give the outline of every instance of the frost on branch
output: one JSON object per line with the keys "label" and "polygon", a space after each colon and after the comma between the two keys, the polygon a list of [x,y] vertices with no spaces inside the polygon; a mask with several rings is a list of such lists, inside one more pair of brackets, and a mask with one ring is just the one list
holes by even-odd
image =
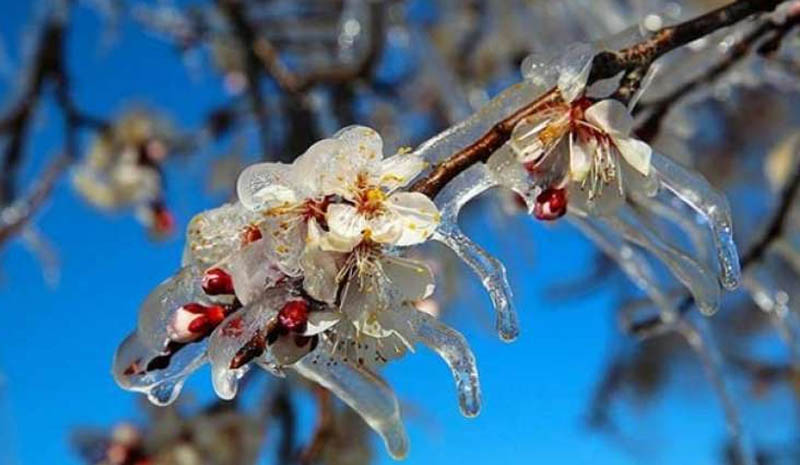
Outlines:
{"label": "frost on branch", "polygon": [[436,284],[432,273],[425,263],[405,257],[406,248],[429,241],[442,219],[437,207],[426,195],[401,190],[427,165],[418,155],[402,153],[383,159],[382,139],[370,128],[353,126],[313,145],[291,165],[272,163],[255,164],[243,171],[238,183],[239,201],[199,214],[190,222],[181,270],[150,293],[141,310],[138,330],[119,347],[114,366],[115,379],[124,388],[147,393],[152,401],[163,405],[174,400],[188,374],[209,360],[214,388],[219,397],[229,399],[236,395],[238,382],[253,363],[280,377],[288,368],[330,389],[355,410],[383,437],[390,454],[399,458],[406,454],[407,443],[395,397],[376,373],[381,366],[422,344],[437,352],[452,370],[461,410],[465,416],[476,416],[480,408],[480,391],[475,359],[462,335],[414,307],[415,303],[430,297]]}

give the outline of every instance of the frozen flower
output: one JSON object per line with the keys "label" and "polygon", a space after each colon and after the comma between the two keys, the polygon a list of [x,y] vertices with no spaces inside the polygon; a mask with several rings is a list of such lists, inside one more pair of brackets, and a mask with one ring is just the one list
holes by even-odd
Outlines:
{"label": "frozen flower", "polygon": [[613,211],[624,199],[626,189],[640,189],[651,174],[650,160],[652,151],[648,145],[630,136],[634,121],[623,104],[615,100],[602,100],[596,103],[585,97],[580,97],[572,102],[563,101],[521,122],[513,131],[510,146],[519,161],[533,178],[543,180],[543,190],[534,204],[534,214],[540,219],[552,220],[566,212],[567,200],[584,210]]}

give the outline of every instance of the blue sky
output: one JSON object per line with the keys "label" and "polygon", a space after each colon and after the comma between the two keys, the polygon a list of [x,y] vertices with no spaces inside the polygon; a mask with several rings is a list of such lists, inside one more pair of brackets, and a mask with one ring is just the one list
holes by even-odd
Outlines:
{"label": "blue sky", "polygon": [[[465,297],[447,313],[451,322],[468,335],[477,356],[483,385],[484,407],[478,419],[468,420],[459,415],[449,371],[434,355],[423,350],[391,366],[385,374],[408,408],[407,421],[412,443],[408,464],[494,463],[627,464],[645,461],[584,427],[584,416],[594,385],[616,343],[612,288],[582,299],[554,302],[544,297],[543,288],[555,280],[577,277],[590,265],[594,253],[591,245],[565,223],[550,227],[514,220],[512,225],[519,233],[500,239],[504,226],[485,228],[486,211],[480,211],[466,227],[479,241],[507,262],[521,317],[522,335],[515,344],[503,344],[491,333],[488,297],[475,302],[477,280],[463,281]],[[57,246],[61,262],[61,279],[56,287],[47,287],[36,260],[16,241],[0,253],[0,374],[0,448],[12,446],[0,459],[26,465],[77,464],[67,440],[71,428],[84,425],[107,426],[124,419],[138,419],[136,396],[118,389],[108,373],[114,348],[135,323],[137,307],[149,290],[177,268],[182,245],[179,237],[161,244],[151,243],[130,215],[103,215],[82,203],[62,180],[46,210],[37,219],[38,228]],[[75,100],[90,113],[111,116],[130,103],[145,102],[166,110],[181,126],[196,126],[207,110],[225,99],[215,78],[191,79],[170,45],[140,32],[136,26],[124,21],[112,49],[102,48],[103,25],[95,14],[78,8],[69,38],[70,73],[74,81]],[[624,410],[621,421],[631,436],[638,439],[647,463],[714,464],[724,431],[720,409],[701,380],[689,380],[693,387],[677,385],[645,410]],[[169,198],[181,226],[196,212],[222,201],[206,193],[202,183],[203,161],[191,160],[168,167]],[[17,64],[22,35],[34,13],[28,2],[2,2],[0,28],[3,43]],[[52,113],[38,119],[32,161],[23,168],[29,178],[56,149],[60,134]],[[205,370],[194,375],[188,387],[201,399],[209,398],[209,379]],[[7,79],[1,88],[2,102],[10,97]],[[393,463],[378,447],[379,463]]]}

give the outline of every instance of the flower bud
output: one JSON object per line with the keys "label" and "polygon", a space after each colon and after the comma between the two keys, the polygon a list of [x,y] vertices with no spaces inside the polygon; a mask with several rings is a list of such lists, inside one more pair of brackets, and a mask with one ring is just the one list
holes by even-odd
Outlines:
{"label": "flower bud", "polygon": [[167,327],[167,334],[171,341],[182,343],[186,343],[194,341],[206,335],[224,320],[226,313],[224,308],[216,305],[210,306],[206,306],[196,303],[189,303],[182,306],[176,311]]}
{"label": "flower bud", "polygon": [[202,284],[202,288],[207,295],[230,295],[234,294],[234,289],[231,275],[221,268],[216,267],[208,270],[204,273]]}
{"label": "flower bud", "polygon": [[306,325],[308,320],[308,303],[304,300],[292,300],[294,301],[287,302],[279,312],[278,319],[280,326],[291,332],[299,333],[304,331]]}
{"label": "flower bud", "polygon": [[533,213],[535,217],[540,220],[552,221],[558,219],[566,213],[567,209],[567,197],[565,189],[549,188],[537,195]]}

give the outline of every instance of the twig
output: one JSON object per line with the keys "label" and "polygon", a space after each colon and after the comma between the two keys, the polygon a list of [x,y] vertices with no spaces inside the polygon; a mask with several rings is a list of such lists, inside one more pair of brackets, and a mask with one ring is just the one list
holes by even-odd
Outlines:
{"label": "twig", "polygon": [[298,461],[301,465],[310,465],[318,460],[326,443],[331,437],[334,431],[334,426],[333,405],[331,395],[328,390],[317,385],[314,385],[313,389],[317,402],[317,422],[313,433],[309,443],[300,454]]}
{"label": "twig", "polygon": [[[781,1],[777,0],[739,0],[699,17],[674,26],[663,28],[644,41],[616,52],[609,51],[601,52],[593,58],[589,80],[589,84],[599,80],[611,78],[624,71],[639,69],[647,69],[656,59],[677,48],[720,29],[729,26],[754,14],[771,10]],[[450,181],[473,164],[487,160],[489,156],[508,140],[513,129],[521,120],[560,98],[557,90],[553,88],[546,92],[505,119],[497,123],[486,133],[473,143],[449,157],[411,187],[412,191],[421,192],[433,198]]]}

